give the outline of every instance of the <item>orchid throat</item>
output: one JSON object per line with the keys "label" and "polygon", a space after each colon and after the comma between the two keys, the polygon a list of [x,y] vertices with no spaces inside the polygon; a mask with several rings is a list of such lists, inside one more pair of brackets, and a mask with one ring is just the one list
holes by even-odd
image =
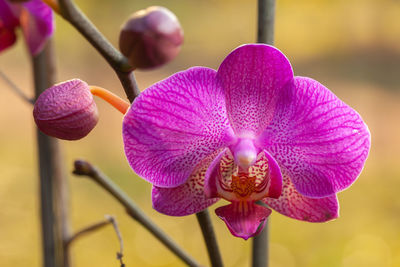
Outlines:
{"label": "orchid throat", "polygon": [[206,192],[209,197],[220,197],[232,203],[216,209],[216,213],[227,225],[233,235],[246,239],[255,235],[264,227],[267,217],[271,214],[271,209],[255,204],[255,202],[266,198],[277,198],[281,195],[282,189],[282,183],[279,168],[272,158],[264,151],[258,150],[254,144],[254,140],[249,138],[242,138],[235,145],[225,149],[221,152],[211,164],[206,174]]}

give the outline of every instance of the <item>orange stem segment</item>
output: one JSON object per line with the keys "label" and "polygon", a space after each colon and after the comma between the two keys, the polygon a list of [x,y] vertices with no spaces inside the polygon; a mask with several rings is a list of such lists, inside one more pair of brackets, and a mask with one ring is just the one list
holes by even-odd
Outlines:
{"label": "orange stem segment", "polygon": [[60,10],[59,5],[57,0],[44,0],[42,1],[48,5],[48,6],[52,8],[52,10],[59,14],[60,14]]}
{"label": "orange stem segment", "polygon": [[130,106],[130,104],[122,99],[118,96],[103,88],[95,86],[89,86],[90,90],[92,94],[101,98],[110,104],[117,109],[122,113],[125,114]]}

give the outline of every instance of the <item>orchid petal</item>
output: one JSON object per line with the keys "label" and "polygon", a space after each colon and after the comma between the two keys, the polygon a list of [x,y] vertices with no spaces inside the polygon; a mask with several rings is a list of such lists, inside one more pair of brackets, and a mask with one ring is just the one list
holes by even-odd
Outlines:
{"label": "orchid petal", "polygon": [[274,110],[279,92],[287,82],[293,80],[293,72],[290,63],[283,53],[274,47],[262,44],[252,44],[241,46],[230,53],[222,63],[218,70],[217,78],[225,93],[228,117],[236,134],[240,137],[249,136],[255,137],[264,130],[273,116]]}
{"label": "orchid petal", "polygon": [[182,184],[187,180],[197,164],[206,156],[218,149],[229,145],[232,141],[232,132],[227,118],[223,94],[215,82],[215,70],[202,67],[196,67],[180,72],[152,86],[139,95],[125,116],[123,124],[123,136],[126,156],[133,170],[139,175],[156,186],[163,187],[176,187]]}
{"label": "orchid petal", "polygon": [[289,176],[295,187],[302,194],[309,197],[323,197],[332,195],[347,188],[356,180],[362,169],[369,152],[370,142],[370,134],[368,129],[359,114],[339,99],[323,85],[309,78],[296,77],[293,84],[288,84],[282,92],[281,97],[278,101],[273,119],[258,140],[258,146],[263,147],[275,158],[280,166],[286,168]]}
{"label": "orchid petal", "polygon": [[18,15],[20,13],[20,9],[19,5],[14,5],[5,0],[0,0],[0,22],[4,27],[10,29],[8,30],[12,30],[16,27],[19,26],[19,22]]}
{"label": "orchid petal", "polygon": [[[220,207],[215,210],[215,212],[226,224],[231,233],[236,237],[240,237],[246,240],[251,237],[256,235],[264,228],[267,218],[270,214],[271,210],[265,207],[249,202],[242,203],[238,202],[233,202],[232,204]],[[244,208],[243,206],[247,206]]]}
{"label": "orchid petal", "polygon": [[47,40],[52,34],[54,29],[53,24],[53,14],[51,8],[45,4],[40,0],[31,0],[23,4],[24,9],[21,12],[20,19],[20,23],[22,28],[23,34],[28,45],[30,51],[32,55],[37,55],[41,51]]}
{"label": "orchid petal", "polygon": [[13,10],[10,4],[8,3],[4,0],[0,0],[0,51],[2,51],[11,46],[15,43],[16,39],[15,29],[19,24],[18,18],[16,17],[15,12],[18,10]]}
{"label": "orchid petal", "polygon": [[193,214],[201,211],[218,201],[220,198],[207,198],[204,192],[204,178],[206,170],[214,157],[216,156],[217,152],[205,158],[198,164],[189,178],[184,184],[174,188],[164,188],[153,186],[152,193],[153,208],[161,213],[172,216],[183,216]]}
{"label": "orchid petal", "polygon": [[11,46],[15,43],[16,39],[16,35],[15,34],[14,29],[11,29],[7,28],[3,25],[1,19],[0,22],[0,51],[2,51]]}
{"label": "orchid petal", "polygon": [[282,194],[278,199],[266,198],[263,200],[269,207],[282,214],[295,219],[311,222],[323,222],[338,218],[339,206],[336,195],[320,198],[311,198],[301,195],[295,188],[286,171],[285,170],[283,177],[283,182],[284,184]]}
{"label": "orchid petal", "polygon": [[261,163],[269,165],[268,166],[269,180],[269,184],[267,189],[268,191],[268,197],[271,198],[277,198],[281,195],[282,191],[282,185],[283,181],[281,171],[279,166],[276,161],[266,150],[263,151],[265,158],[263,161],[256,162],[256,166]]}
{"label": "orchid petal", "polygon": [[[205,174],[205,186],[204,188],[206,196],[210,198],[221,197],[220,193],[221,191],[223,192],[220,187],[224,185],[222,184],[221,183],[222,179],[220,178],[221,174],[220,164],[222,157],[226,155],[230,149],[226,148],[224,150],[219,153],[211,163],[208,168]],[[230,163],[231,165],[235,164],[232,156]],[[232,169],[232,173],[230,175],[232,175],[233,171]],[[230,176],[229,177],[230,180]]]}

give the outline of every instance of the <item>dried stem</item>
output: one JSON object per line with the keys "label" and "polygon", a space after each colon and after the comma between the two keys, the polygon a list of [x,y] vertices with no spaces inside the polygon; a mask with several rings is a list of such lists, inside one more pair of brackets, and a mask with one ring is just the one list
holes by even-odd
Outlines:
{"label": "dried stem", "polygon": [[215,233],[212,224],[209,213],[207,209],[204,210],[196,214],[197,219],[200,225],[202,232],[204,238],[212,267],[222,267],[223,265],[222,258],[219,249]]}
{"label": "dried stem", "polygon": [[81,175],[89,177],[102,187],[121,203],[125,208],[130,216],[138,222],[144,227],[160,241],[178,257],[185,262],[188,266],[199,266],[199,264],[186,253],[155,224],[153,223],[128,196],[124,191],[123,191],[105,175],[100,171],[88,162],[83,160],[78,160],[74,162],[74,169],[73,173],[77,175]]}
{"label": "dried stem", "polygon": [[117,260],[119,260],[121,265],[121,267],[124,266],[123,259],[122,261],[123,255],[123,242],[121,234],[117,223],[115,218],[113,216],[107,215],[106,214],[106,219],[104,220],[91,225],[77,232],[73,235],[65,242],[65,246],[70,247],[71,243],[75,241],[79,238],[102,228],[107,225],[112,224],[113,227],[118,239],[120,245],[120,249],[117,253]]}
{"label": "dried stem", "polygon": [[[40,185],[40,203],[42,232],[43,252],[43,261],[45,267],[52,267],[56,266],[69,267],[69,261],[68,252],[64,246],[64,242],[69,236],[69,228],[67,198],[67,185],[65,173],[63,166],[63,160],[60,145],[57,139],[48,136],[37,130],[38,153],[39,159]],[[51,40],[49,40],[42,52],[32,58],[35,89],[35,95],[36,97],[55,82],[55,66]]]}
{"label": "dried stem", "polygon": [[14,92],[22,99],[30,104],[34,104],[34,100],[25,95],[25,93],[12,81],[7,77],[7,75],[0,70],[0,77],[8,84],[10,89]]}
{"label": "dried stem", "polygon": [[128,100],[132,103],[134,99],[138,96],[140,92],[135,79],[132,66],[129,65],[127,58],[122,55],[102,34],[85,15],[74,3],[72,0],[59,0],[60,9],[60,13],[65,20],[66,20],[80,32],[93,46],[103,57],[106,60],[116,73],[125,91]]}

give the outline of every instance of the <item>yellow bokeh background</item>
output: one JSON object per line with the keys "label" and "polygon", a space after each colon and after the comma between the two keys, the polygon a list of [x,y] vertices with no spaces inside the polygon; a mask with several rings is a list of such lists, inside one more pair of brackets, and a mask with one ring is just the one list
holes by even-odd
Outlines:
{"label": "yellow bokeh background", "polygon": [[[278,0],[276,12],[275,45],[289,57],[296,75],[308,76],[320,81],[361,114],[370,129],[372,137],[372,148],[363,172],[355,184],[339,195],[341,207],[339,219],[328,223],[314,224],[293,220],[273,212],[270,224],[270,267],[341,267],[366,266],[395,267],[400,266],[400,164],[400,2],[393,0],[306,0],[300,1]],[[155,71],[136,73],[141,90],[177,71],[196,65],[217,68],[225,56],[239,44],[255,42],[256,24],[256,0],[192,0],[156,1],[104,0],[90,1],[75,1],[112,43],[116,46],[121,23],[134,11],[152,5],[162,5],[168,7],[178,16],[185,31],[185,43],[179,56],[171,63]],[[41,260],[36,139],[31,107],[20,99],[0,79],[0,266],[41,266]],[[122,115],[99,99],[100,122],[87,138],[74,142],[62,141],[65,157],[65,168],[70,173],[74,159],[85,158],[98,166],[130,195],[136,203],[175,240],[203,265],[209,265],[206,249],[195,216],[174,218],[157,213],[151,208],[150,185],[135,175],[128,165],[123,152],[121,129]],[[76,230],[100,220],[107,214],[116,215],[124,241],[126,266],[185,266],[181,262],[138,224],[127,216],[124,210],[116,201],[90,180],[69,175],[71,229]],[[90,45],[65,21],[57,17],[55,39],[58,72],[57,81],[78,78],[109,89],[123,97],[123,90],[111,69]],[[119,246],[112,227],[108,227],[78,240],[72,245],[72,266],[119,266],[115,256]],[[33,96],[31,65],[23,42],[20,38],[16,46],[0,54],[0,69],[29,95]],[[249,266],[251,243],[231,236],[224,223],[215,216],[211,206],[210,211],[226,266]]]}

